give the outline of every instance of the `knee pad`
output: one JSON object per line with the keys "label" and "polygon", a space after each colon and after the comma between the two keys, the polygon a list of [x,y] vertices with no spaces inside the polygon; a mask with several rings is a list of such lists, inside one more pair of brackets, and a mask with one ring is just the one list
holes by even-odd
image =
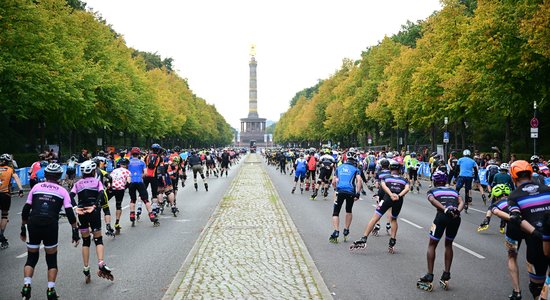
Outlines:
{"label": "knee pad", "polygon": [[39,259],[39,253],[38,251],[36,252],[28,252],[27,259],[25,266],[29,266],[33,268],[35,268],[36,265]]}
{"label": "knee pad", "polygon": [[100,245],[104,245],[103,244],[102,236],[101,236],[97,238],[94,238],[94,242],[96,246]]}
{"label": "knee pad", "polygon": [[535,283],[531,281],[530,280],[529,286],[529,290],[533,296],[535,298],[536,298],[540,295],[543,288],[544,283]]}
{"label": "knee pad", "polygon": [[57,252],[56,252],[52,254],[50,254],[46,253],[45,257],[48,269],[48,270],[53,269],[57,269]]}
{"label": "knee pad", "polygon": [[89,235],[88,237],[84,237],[82,238],[83,240],[82,246],[85,247],[90,247],[91,243],[91,238]]}
{"label": "knee pad", "polygon": [[9,212],[7,211],[2,211],[1,215],[1,219],[8,219]]}

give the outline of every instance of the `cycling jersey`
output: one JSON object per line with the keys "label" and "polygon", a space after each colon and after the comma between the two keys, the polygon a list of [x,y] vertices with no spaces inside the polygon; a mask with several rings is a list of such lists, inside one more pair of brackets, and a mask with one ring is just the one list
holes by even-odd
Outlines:
{"label": "cycling jersey", "polygon": [[381,179],[389,189],[392,193],[398,194],[402,192],[405,188],[406,185],[409,184],[408,180],[398,175],[389,175],[382,179]]}
{"label": "cycling jersey", "polygon": [[449,207],[458,207],[459,202],[458,199],[459,195],[453,188],[447,187],[435,187],[437,188],[430,189],[427,193],[428,197],[432,196],[440,203],[446,208]]}
{"label": "cycling jersey", "polygon": [[474,177],[474,170],[477,166],[476,162],[472,159],[468,157],[463,157],[458,160],[457,165],[460,166],[460,171],[459,176],[466,177]]}
{"label": "cycling jersey", "polygon": [[72,206],[69,194],[63,187],[56,183],[50,182],[43,182],[34,186],[27,197],[26,203],[30,205],[31,209],[28,222],[36,224],[44,224],[57,223],[59,219],[59,213],[62,207],[67,208],[71,208]]}
{"label": "cycling jersey", "polygon": [[307,166],[306,168],[307,163],[304,158],[298,158],[295,163],[296,167],[296,171],[299,172],[303,172],[305,173]]}
{"label": "cycling jersey", "polygon": [[10,191],[10,186],[12,177],[14,173],[15,172],[13,168],[9,166],[0,166],[0,192],[3,193],[9,193]]}
{"label": "cycling jersey", "polygon": [[335,176],[339,179],[337,184],[336,189],[338,193],[342,192],[343,193],[354,194],[355,196],[356,190],[356,176],[359,175],[359,170],[353,165],[349,163],[345,163],[341,165],[336,169]]}
{"label": "cycling jersey", "polygon": [[334,159],[331,155],[326,154],[322,156],[321,155],[320,162],[322,164],[323,168],[327,169],[331,169],[333,166],[335,162]]}
{"label": "cycling jersey", "polygon": [[131,173],[128,169],[120,167],[116,169],[111,172],[112,184],[112,190],[124,190],[126,187],[128,177],[129,179],[132,175]]}
{"label": "cycling jersey", "polygon": [[144,161],[137,158],[133,158],[133,157],[129,159],[128,169],[131,174],[131,183],[138,183],[143,182],[143,173],[146,166]]}
{"label": "cycling jersey", "polygon": [[307,160],[307,169],[308,171],[312,171],[316,170],[316,167],[318,159],[314,156],[309,156]]}
{"label": "cycling jersey", "polygon": [[155,177],[157,171],[157,167],[159,166],[161,159],[157,154],[150,154],[146,157],[145,162],[146,167],[145,172],[145,176],[150,177]]}
{"label": "cycling jersey", "polygon": [[516,212],[520,212],[523,220],[527,221],[536,228],[542,231],[544,214],[550,210],[550,188],[544,185],[531,182],[527,182],[519,186],[509,195],[508,199],[509,209],[511,213]]}
{"label": "cycling jersey", "polygon": [[87,207],[94,206],[98,207],[103,204],[105,198],[103,195],[104,188],[102,183],[97,178],[93,177],[89,177],[80,179],[76,182],[71,190],[72,194],[78,195],[78,207]]}

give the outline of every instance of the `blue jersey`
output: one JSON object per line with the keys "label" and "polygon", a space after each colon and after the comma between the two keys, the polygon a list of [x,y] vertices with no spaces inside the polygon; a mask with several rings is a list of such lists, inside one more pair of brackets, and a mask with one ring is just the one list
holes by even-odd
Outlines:
{"label": "blue jersey", "polygon": [[296,160],[296,171],[299,172],[305,172],[307,167],[307,162],[304,158],[300,158]]}
{"label": "blue jersey", "polygon": [[345,193],[354,194],[356,193],[356,178],[359,174],[359,170],[353,164],[347,163],[343,163],[336,169],[335,176],[339,179],[336,188],[337,192],[341,192]]}
{"label": "blue jersey", "polygon": [[128,168],[131,174],[131,183],[138,183],[143,182],[143,178],[142,178],[144,170],[145,166],[146,168],[145,162],[139,159],[131,157],[129,161]]}
{"label": "blue jersey", "polygon": [[184,161],[188,158],[189,154],[190,153],[186,151],[186,152],[181,153],[180,156],[182,160],[183,161]]}
{"label": "blue jersey", "polygon": [[468,177],[474,177],[474,169],[477,165],[475,161],[472,159],[468,157],[463,157],[459,159],[457,163],[460,167],[460,171],[459,176]]}

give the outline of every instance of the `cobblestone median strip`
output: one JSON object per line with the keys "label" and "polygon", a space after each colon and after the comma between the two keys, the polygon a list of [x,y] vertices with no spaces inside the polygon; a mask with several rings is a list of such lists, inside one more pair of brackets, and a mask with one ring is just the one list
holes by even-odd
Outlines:
{"label": "cobblestone median strip", "polygon": [[174,279],[163,299],[332,299],[330,293],[312,260],[305,246],[267,174],[258,154],[250,154],[241,167],[230,188],[222,200]]}

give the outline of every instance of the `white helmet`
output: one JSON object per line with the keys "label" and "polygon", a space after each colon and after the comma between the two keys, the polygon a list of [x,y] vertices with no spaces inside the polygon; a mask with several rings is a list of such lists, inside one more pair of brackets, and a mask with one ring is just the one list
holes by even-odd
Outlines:
{"label": "white helmet", "polygon": [[507,163],[502,163],[500,166],[500,170],[508,170],[509,168],[509,164]]}
{"label": "white helmet", "polygon": [[61,174],[63,173],[63,169],[60,164],[55,163],[52,163],[48,164],[44,171],[45,173],[56,174]]}
{"label": "white helmet", "polygon": [[352,159],[350,160],[355,160],[356,158],[356,153],[351,151],[347,151],[349,152],[346,152],[346,157],[348,160]]}
{"label": "white helmet", "polygon": [[12,157],[11,155],[6,153],[7,154],[4,154],[0,155],[0,160],[7,161],[5,162],[10,162],[12,161]]}
{"label": "white helmet", "polygon": [[463,156],[471,156],[471,154],[470,150],[466,149],[463,151]]}
{"label": "white helmet", "polygon": [[532,155],[530,159],[531,161],[532,162],[536,162],[536,164],[539,160],[540,159],[538,155],[533,155],[533,157]]}
{"label": "white helmet", "polygon": [[94,171],[95,171],[97,167],[96,163],[91,160],[90,160],[83,162],[80,166],[81,172],[84,174],[90,174]]}
{"label": "white helmet", "polygon": [[392,159],[394,156],[393,152],[387,152],[386,155],[387,160],[388,159]]}

